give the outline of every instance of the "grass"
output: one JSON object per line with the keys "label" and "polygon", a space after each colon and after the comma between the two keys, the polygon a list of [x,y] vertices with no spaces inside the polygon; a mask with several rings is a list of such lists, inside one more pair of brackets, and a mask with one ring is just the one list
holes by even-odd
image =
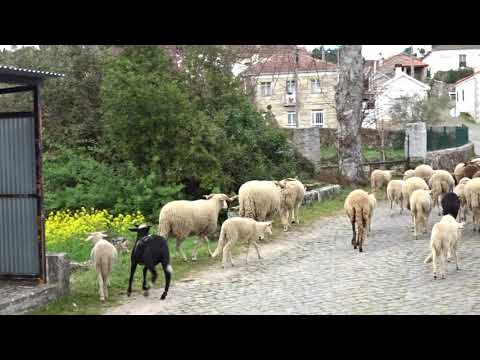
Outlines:
{"label": "grass", "polygon": [[[70,279],[70,294],[28,313],[30,315],[97,315],[103,313],[111,307],[120,304],[126,293],[130,271],[130,261],[129,254],[122,253],[113,269],[109,300],[104,303],[99,301],[95,270],[89,269],[73,273]],[[322,217],[335,215],[342,211],[345,199],[352,189],[348,188],[343,188],[334,198],[304,206],[300,209],[300,216],[301,224],[294,227],[295,230],[305,230],[308,225]],[[206,245],[200,245],[196,263],[190,262],[186,263],[179,259],[172,259],[173,274],[172,283],[180,281],[191,276],[196,272],[212,265],[220,267],[221,262],[220,258],[212,259],[208,256]],[[141,287],[142,281],[142,268],[138,267],[133,285],[133,296],[142,293]],[[191,254],[196,238],[192,237],[186,239],[182,245],[187,257]],[[272,241],[283,234],[280,222],[277,218],[274,222]],[[163,288],[164,283],[163,274],[160,266],[159,277],[153,288]],[[244,245],[239,243],[233,251],[234,255],[244,252]],[[169,239],[171,254],[174,255],[174,240]],[[215,248],[216,242],[210,241],[212,252]]]}
{"label": "grass", "polygon": [[[337,153],[335,147],[321,147],[320,151],[322,162],[336,162],[337,158]],[[381,153],[379,149],[373,148],[364,147],[362,151],[364,157],[369,161],[381,160]],[[404,149],[396,149],[388,148],[385,152],[386,160],[399,160],[404,159],[405,155],[404,153]]]}

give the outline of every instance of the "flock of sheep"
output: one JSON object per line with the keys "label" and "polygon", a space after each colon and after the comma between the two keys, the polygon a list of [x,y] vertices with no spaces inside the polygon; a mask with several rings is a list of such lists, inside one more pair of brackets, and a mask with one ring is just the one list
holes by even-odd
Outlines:
{"label": "flock of sheep", "polygon": [[[249,248],[253,243],[259,259],[261,258],[257,242],[272,234],[272,220],[275,215],[279,214],[284,231],[288,231],[292,223],[299,223],[299,209],[305,196],[306,188],[297,178],[288,178],[280,181],[248,181],[241,186],[237,195],[231,197],[224,194],[211,194],[202,199],[192,201],[184,200],[172,201],[162,207],[159,217],[159,235],[147,235],[150,228],[146,224],[129,229],[138,235],[131,252],[131,271],[127,295],[131,295],[133,279],[137,265],[143,265],[143,290],[148,294],[149,287],[145,278],[149,270],[152,275],[152,282],[156,282],[157,274],[155,268],[157,264],[161,263],[165,276],[165,288],[161,299],[165,299],[168,292],[172,270],[167,242],[169,235],[176,238],[176,254],[180,254],[184,261],[188,260],[180,245],[188,236],[195,235],[199,238],[192,251],[192,261],[197,261],[198,246],[205,241],[210,257],[216,257],[222,253],[222,264],[224,268],[228,259],[234,267],[231,250],[235,243],[240,240],[247,243],[247,248],[245,262],[248,263]],[[108,289],[113,263],[117,255],[117,248],[108,241],[106,233],[98,232],[92,234],[89,238],[94,244],[91,254],[93,265],[97,273],[100,297],[101,302],[108,298]],[[237,199],[240,203],[239,217],[229,218],[222,224],[218,243],[215,252],[210,251],[209,238],[216,232],[220,210],[228,208],[228,204]],[[122,242],[119,246],[125,248],[127,242]]]}
{"label": "flock of sheep", "polygon": [[[399,205],[401,214],[405,207],[410,211],[414,236],[416,240],[419,232],[428,233],[428,219],[432,210],[437,207],[440,215],[444,214],[440,221],[433,226],[430,241],[430,253],[424,263],[433,262],[433,277],[437,278],[438,261],[440,264],[440,274],[444,280],[446,261],[453,257],[455,261],[457,270],[459,270],[457,247],[467,219],[467,214],[471,213],[475,231],[476,227],[480,232],[480,157],[457,165],[452,173],[442,169],[433,170],[429,165],[421,164],[413,170],[407,170],[403,175],[403,180],[392,180],[392,171],[386,170],[374,170],[371,174],[371,187],[374,192],[386,188],[386,193],[392,213],[394,204]],[[376,202],[375,194],[361,190],[353,190],[346,199],[344,207],[352,226],[352,246],[362,252],[364,243],[370,231],[371,222]]]}

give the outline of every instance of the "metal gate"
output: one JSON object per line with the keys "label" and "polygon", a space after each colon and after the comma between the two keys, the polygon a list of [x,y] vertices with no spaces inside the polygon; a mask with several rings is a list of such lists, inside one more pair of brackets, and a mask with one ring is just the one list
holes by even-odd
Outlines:
{"label": "metal gate", "polygon": [[28,277],[39,277],[41,273],[41,242],[39,242],[40,226],[40,207],[38,190],[36,140],[35,118],[34,113],[9,113],[0,115],[0,275]]}

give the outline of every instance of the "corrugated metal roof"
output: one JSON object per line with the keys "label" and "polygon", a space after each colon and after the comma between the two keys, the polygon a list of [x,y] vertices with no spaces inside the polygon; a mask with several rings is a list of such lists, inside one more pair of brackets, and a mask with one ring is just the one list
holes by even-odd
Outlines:
{"label": "corrugated metal roof", "polygon": [[64,77],[65,75],[61,73],[58,73],[45,71],[14,67],[12,66],[0,65],[0,75],[2,74],[6,74],[22,76],[42,78],[45,77]]}

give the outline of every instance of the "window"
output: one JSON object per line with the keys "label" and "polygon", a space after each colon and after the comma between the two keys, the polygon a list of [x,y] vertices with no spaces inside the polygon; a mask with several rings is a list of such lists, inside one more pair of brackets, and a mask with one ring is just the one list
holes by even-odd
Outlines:
{"label": "window", "polygon": [[465,54],[461,54],[460,56],[459,54],[459,66],[460,68],[465,67],[467,66],[466,61],[466,56]]}
{"label": "window", "polygon": [[456,101],[458,102],[459,101],[458,90],[456,93]]}
{"label": "window", "polygon": [[272,94],[271,82],[262,82],[261,85],[261,95],[264,96],[271,96]]}
{"label": "window", "polygon": [[454,92],[449,92],[450,99],[455,101],[456,99],[456,93]]}
{"label": "window", "polygon": [[317,126],[324,127],[324,111],[322,110],[313,110],[312,113],[312,124],[313,126]]}
{"label": "window", "polygon": [[297,125],[297,121],[296,112],[292,111],[293,112],[288,112],[288,126],[295,126]]}
{"label": "window", "polygon": [[311,80],[311,88],[313,93],[320,93],[321,91],[321,87],[320,80],[318,79],[313,79],[315,80]]}
{"label": "window", "polygon": [[462,101],[464,101],[465,100],[464,91],[462,88]]}
{"label": "window", "polygon": [[292,94],[294,93],[296,89],[295,88],[295,80],[287,80],[286,83],[286,90],[287,94]]}

